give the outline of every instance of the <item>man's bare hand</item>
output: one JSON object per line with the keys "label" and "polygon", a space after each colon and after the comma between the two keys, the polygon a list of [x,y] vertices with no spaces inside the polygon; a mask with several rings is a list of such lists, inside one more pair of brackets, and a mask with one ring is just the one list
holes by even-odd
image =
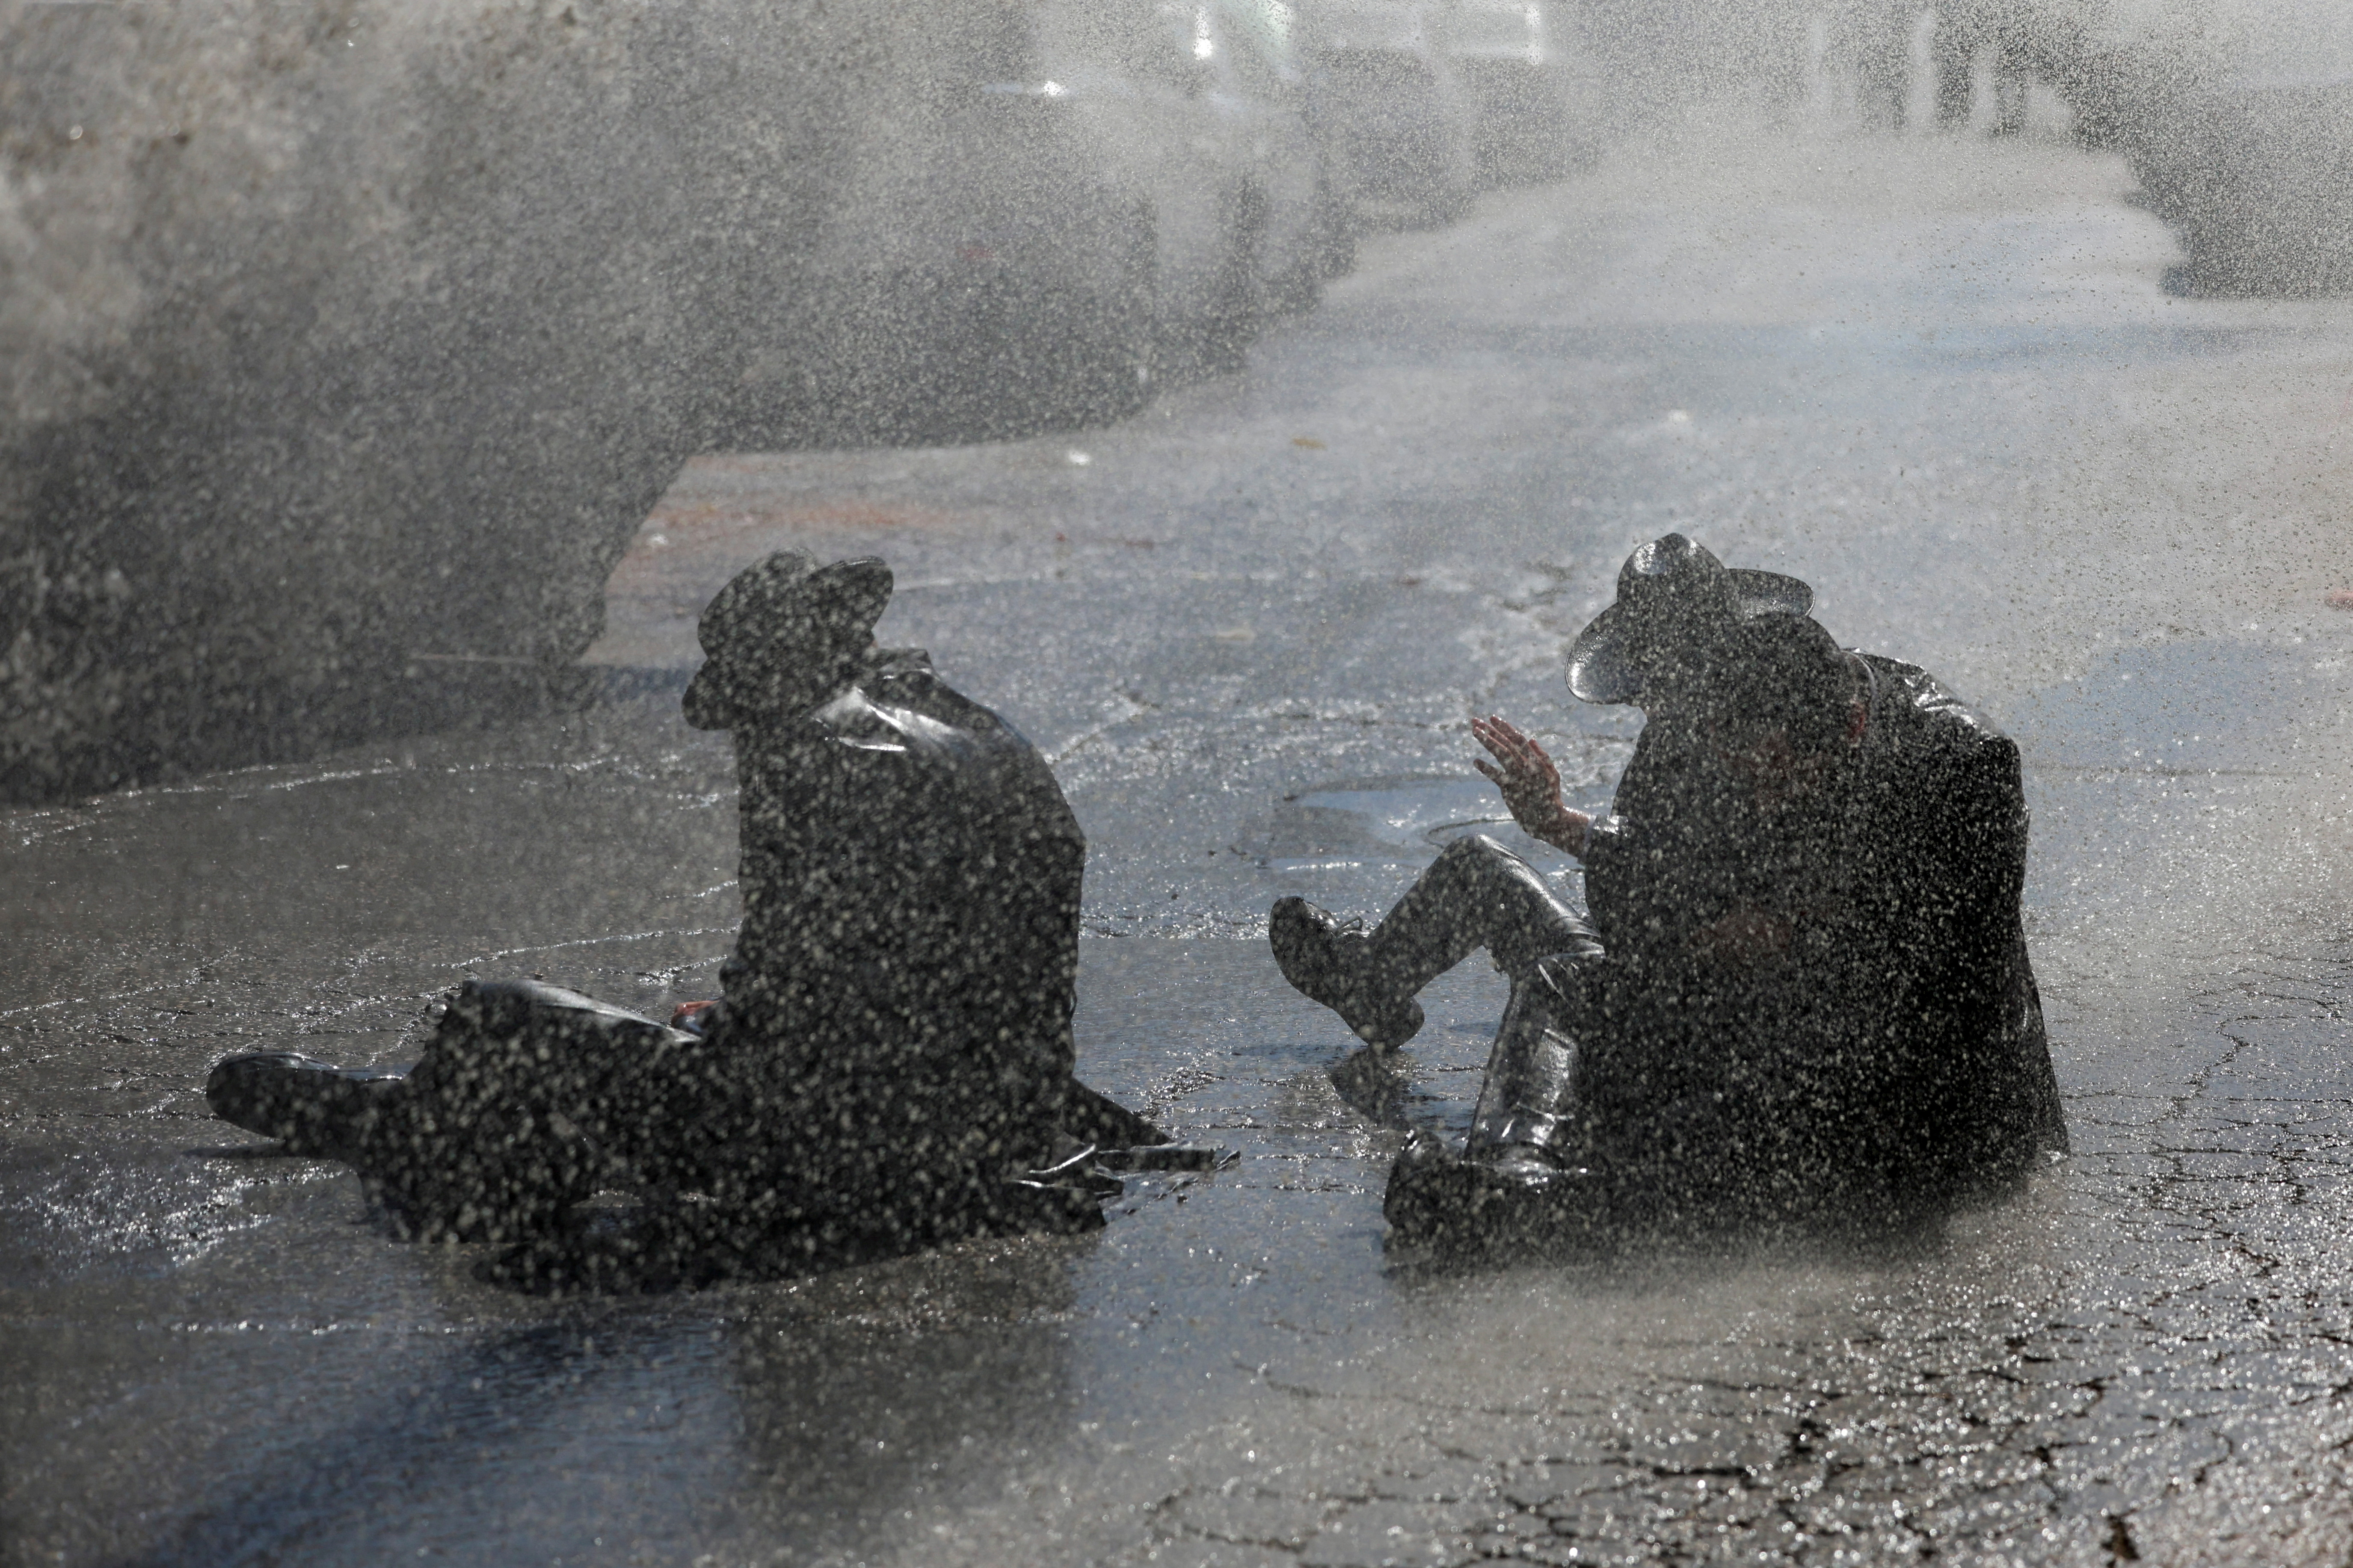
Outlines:
{"label": "man's bare hand", "polygon": [[1473,758],[1473,766],[1498,785],[1516,823],[1532,837],[1573,854],[1581,853],[1589,817],[1567,807],[1563,801],[1558,770],[1543,748],[1532,738],[1498,716],[1472,719],[1472,732],[1495,761]]}

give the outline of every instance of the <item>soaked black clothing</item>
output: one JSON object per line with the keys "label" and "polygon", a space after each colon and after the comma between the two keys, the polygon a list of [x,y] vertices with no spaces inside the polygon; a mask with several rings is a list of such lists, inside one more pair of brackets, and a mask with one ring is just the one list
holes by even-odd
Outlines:
{"label": "soaked black clothing", "polygon": [[[1648,725],[1585,857],[1590,925],[1575,920],[1525,865],[1491,843],[1455,847],[1374,937],[1374,960],[1412,987],[1480,944],[1515,978],[1514,1010],[1499,1040],[1473,1140],[1548,1142],[1566,1162],[1605,1169],[1670,1208],[1806,1210],[1828,1205],[1901,1213],[2000,1184],[2067,1140],[2020,917],[2028,826],[2016,747],[1916,667],[1867,656],[1873,682],[1865,740],[1801,808],[1764,818],[1699,735],[1668,720]],[[1775,948],[1743,963],[1707,951],[1708,928],[1734,914],[1772,922]],[[1530,964],[1525,952],[1554,943],[1560,951]]]}
{"label": "soaked black clothing", "polygon": [[379,1132],[374,1165],[396,1205],[433,1235],[527,1235],[619,1173],[655,1190],[709,1194],[742,1245],[850,1234],[914,1245],[995,1224],[1015,1173],[1047,1163],[1059,1134],[1118,1146],[1163,1141],[1148,1124],[1077,1082],[1071,1027],[1085,841],[1042,757],[1012,726],[942,682],[921,652],[879,649],[801,710],[732,718],[739,770],[743,926],[720,974],[724,998],[698,1037],[533,983],[470,984],[455,995],[404,1111]]}
{"label": "soaked black clothing", "polygon": [[801,717],[737,732],[744,918],[735,950],[721,972],[726,1005],[709,1043],[738,1068],[737,1122],[851,1127],[828,1157],[858,1161],[879,1143],[902,1162],[997,1163],[1041,1156],[1074,1083],[1071,1026],[1085,840],[1042,757],[1016,729],[941,681],[920,652],[880,654],[854,684]]}

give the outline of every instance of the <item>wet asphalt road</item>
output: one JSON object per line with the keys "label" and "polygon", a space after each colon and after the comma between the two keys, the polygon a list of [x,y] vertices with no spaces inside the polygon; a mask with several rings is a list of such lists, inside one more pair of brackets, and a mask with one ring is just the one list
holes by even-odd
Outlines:
{"label": "wet asphalt road", "polygon": [[[2322,598],[2353,578],[2344,535],[2353,306],[2172,299],[2172,245],[2110,161],[2050,145],[1816,141],[1716,132],[1553,188],[1495,194],[1454,229],[1380,238],[1317,311],[1271,333],[1243,375],[1174,391],[1128,426],[979,449],[711,458],[683,474],[613,581],[608,701],[590,713],[9,816],[0,1077],[0,1552],[26,1563],[1544,1563],[1694,1560],[2342,1563],[2353,1540],[2353,1293],[2344,682],[2353,623]],[[1584,804],[1603,802],[1631,736],[1622,715],[1567,704],[1557,661],[1633,543],[1671,528],[1816,584],[1820,617],[1846,641],[1926,663],[2021,735],[2037,821],[2029,923],[2077,1145],[2021,1199],[1895,1253],[1777,1249],[1440,1276],[1383,1256],[1378,1189],[1397,1138],[1343,1104],[1326,1075],[1346,1039],[1274,974],[1259,922],[1282,891],[1373,914],[1446,837],[1496,814],[1467,768],[1469,712],[1500,710],[1546,736]],[[989,1245],[795,1283],[656,1298],[535,1300],[479,1282],[471,1254],[392,1243],[340,1167],[270,1156],[206,1117],[196,1089],[214,1057],[268,1041],[353,1063],[406,1060],[431,1000],[465,974],[538,973],[649,1011],[707,991],[735,918],[729,755],[676,718],[696,607],[733,569],[778,543],[889,556],[902,585],[884,625],[1047,749],[1092,840],[1080,1033],[1089,1079],[1244,1160],[1215,1177],[1140,1177],[1098,1237]],[[1410,1056],[1413,1119],[1459,1128],[1503,997],[1475,961],[1440,984]]]}

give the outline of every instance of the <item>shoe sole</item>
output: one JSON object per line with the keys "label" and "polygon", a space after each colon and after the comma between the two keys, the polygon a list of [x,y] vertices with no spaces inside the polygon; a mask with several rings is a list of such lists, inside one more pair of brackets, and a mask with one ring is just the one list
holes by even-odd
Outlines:
{"label": "shoe sole", "polygon": [[1606,1226],[1598,1194],[1576,1180],[1519,1181],[1459,1156],[1411,1145],[1393,1164],[1384,1195],[1383,1215],[1392,1227],[1388,1244],[1453,1258],[1472,1258],[1500,1254],[1543,1255],[1591,1248],[1602,1242]]}

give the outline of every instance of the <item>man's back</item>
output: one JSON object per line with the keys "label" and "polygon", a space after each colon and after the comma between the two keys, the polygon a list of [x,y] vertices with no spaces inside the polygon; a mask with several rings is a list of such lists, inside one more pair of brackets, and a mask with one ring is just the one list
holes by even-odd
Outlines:
{"label": "man's back", "polygon": [[2064,1149],[2066,1137],[2019,913],[2028,827],[2015,746],[1917,667],[1866,655],[1872,681],[1862,739],[1802,808],[1759,814],[1696,726],[1671,721],[1647,727],[1619,787],[1613,817],[1586,858],[1592,916],[1646,1023],[1644,1044],[1620,1055],[1641,1099],[1710,1121],[1733,1151],[1727,1179],[1789,1178],[1825,1197],[1877,1206],[1945,1201],[2012,1180],[2041,1149]]}
{"label": "man's back", "polygon": [[2024,1169],[2038,1151],[2064,1152],[2068,1142],[2021,914],[2030,826],[2016,745],[1918,667],[1866,655],[1877,689],[1871,720],[1879,731],[1852,820],[1859,878],[1858,918],[1850,924],[1855,986],[1873,1000],[1861,1022],[1894,1044],[1876,1119],[1881,1160],[1891,1177],[1948,1191],[2000,1183]]}
{"label": "man's back", "polygon": [[[919,652],[877,655],[855,682],[805,715],[750,740],[738,731],[744,922],[723,977],[732,1012],[760,1034],[790,1041],[822,1037],[839,1066],[854,1061],[881,1087],[997,1099],[1059,1093],[1073,1067],[1070,1026],[1084,838],[1042,759],[1017,730],[942,682]],[[985,1106],[974,1102],[964,1113],[985,1121]]]}

